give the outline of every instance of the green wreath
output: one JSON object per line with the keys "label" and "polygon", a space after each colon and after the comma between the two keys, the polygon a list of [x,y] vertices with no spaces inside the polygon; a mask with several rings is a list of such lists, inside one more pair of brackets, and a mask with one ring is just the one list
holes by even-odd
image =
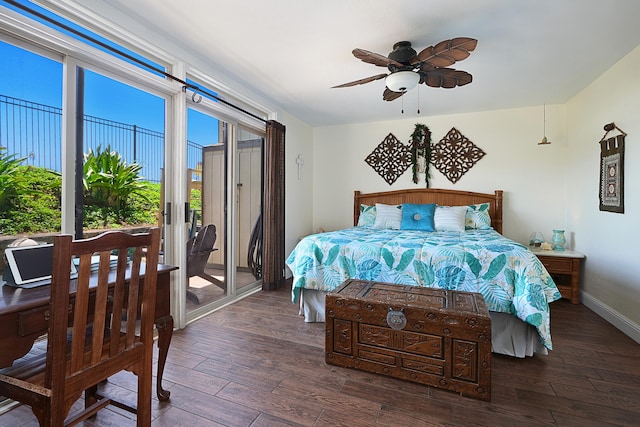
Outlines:
{"label": "green wreath", "polygon": [[429,181],[430,177],[429,166],[431,159],[431,132],[426,125],[417,123],[415,127],[414,131],[411,135],[411,155],[412,171],[413,173],[412,178],[413,182],[417,184],[419,180],[418,173],[417,161],[419,157],[424,157],[426,162],[425,169],[425,177],[426,187],[429,188]]}

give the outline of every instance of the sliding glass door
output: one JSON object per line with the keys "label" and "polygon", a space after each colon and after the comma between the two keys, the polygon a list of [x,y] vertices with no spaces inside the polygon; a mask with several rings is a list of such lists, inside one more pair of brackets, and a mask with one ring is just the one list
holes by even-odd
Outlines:
{"label": "sliding glass door", "polygon": [[224,246],[225,242],[225,210],[226,142],[223,130],[224,124],[212,115],[193,108],[187,108],[187,174],[186,178],[188,213],[187,235],[184,237],[187,242],[187,286],[186,305],[188,319],[190,313],[202,311],[203,308],[224,298],[229,294]]}
{"label": "sliding glass door", "polygon": [[[257,238],[261,227],[255,228],[260,216],[262,200],[262,137],[247,129],[217,118],[215,113],[200,105],[189,105],[187,116],[187,177],[186,181],[188,202],[187,247],[187,276],[186,303],[187,321],[200,316],[244,292],[254,289],[259,285],[260,269],[254,268],[255,252],[259,244]],[[199,243],[207,241],[207,235],[210,231],[215,226],[216,237],[213,246],[201,247]],[[210,251],[204,263],[198,254],[192,253],[194,249]]]}
{"label": "sliding glass door", "polygon": [[262,179],[263,138],[240,125],[239,129],[235,162],[237,166],[235,209],[235,229],[237,234],[236,257],[236,287],[238,292],[253,285],[257,281],[261,279],[261,250],[262,232],[261,221],[263,186]]}

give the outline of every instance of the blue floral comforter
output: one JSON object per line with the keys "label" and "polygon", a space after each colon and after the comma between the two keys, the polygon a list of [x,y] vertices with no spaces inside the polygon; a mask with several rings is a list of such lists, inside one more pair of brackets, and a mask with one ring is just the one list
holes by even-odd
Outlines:
{"label": "blue floral comforter", "polygon": [[470,230],[462,232],[429,232],[353,227],[348,229],[306,236],[296,247],[286,261],[293,274],[292,300],[297,304],[301,289],[331,291],[350,278],[481,293],[490,311],[509,313],[536,327],[545,346],[552,350],[550,330],[550,315],[548,303],[562,298],[552,279],[538,258],[526,247],[502,236],[494,230]]}

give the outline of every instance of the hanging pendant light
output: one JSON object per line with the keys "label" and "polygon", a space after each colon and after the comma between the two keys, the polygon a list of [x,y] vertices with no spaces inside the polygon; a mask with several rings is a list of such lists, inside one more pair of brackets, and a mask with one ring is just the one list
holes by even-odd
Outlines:
{"label": "hanging pendant light", "polygon": [[552,143],[547,139],[546,134],[546,104],[543,104],[543,136],[542,140],[537,144],[540,145],[547,145]]}

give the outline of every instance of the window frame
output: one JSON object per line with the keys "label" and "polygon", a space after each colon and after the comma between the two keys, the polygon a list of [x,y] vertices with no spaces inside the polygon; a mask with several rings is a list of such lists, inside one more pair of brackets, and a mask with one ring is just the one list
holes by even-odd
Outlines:
{"label": "window frame", "polygon": [[[166,176],[185,176],[187,165],[182,161],[187,144],[186,123],[186,111],[190,106],[191,90],[185,90],[183,83],[157,74],[130,63],[110,53],[101,50],[20,13],[0,5],[0,38],[6,42],[62,62],[63,66],[62,171],[63,182],[62,197],[62,233],[73,233],[75,202],[74,167],[75,161],[76,67],[81,67],[164,98],[165,102],[165,157],[173,160],[166,165]],[[158,64],[165,66],[166,72],[186,82],[188,76],[204,88],[218,94],[221,98],[265,120],[277,118],[276,109],[234,89],[211,74],[188,63],[145,41],[117,25],[102,18],[82,5],[64,0],[51,0],[45,4],[36,0],[35,3],[84,28]],[[165,201],[172,202],[173,227],[165,236],[165,241],[172,249],[164,261],[181,265],[186,265],[183,237],[186,231],[186,226],[183,209],[179,209],[186,201],[186,192],[179,186],[168,186],[165,191]],[[223,103],[204,98],[202,107],[222,120],[241,126],[257,134],[265,135],[265,122]],[[182,329],[186,324],[182,293],[186,290],[185,273],[180,271],[174,274],[177,305],[183,307],[172,310],[177,327]]]}

